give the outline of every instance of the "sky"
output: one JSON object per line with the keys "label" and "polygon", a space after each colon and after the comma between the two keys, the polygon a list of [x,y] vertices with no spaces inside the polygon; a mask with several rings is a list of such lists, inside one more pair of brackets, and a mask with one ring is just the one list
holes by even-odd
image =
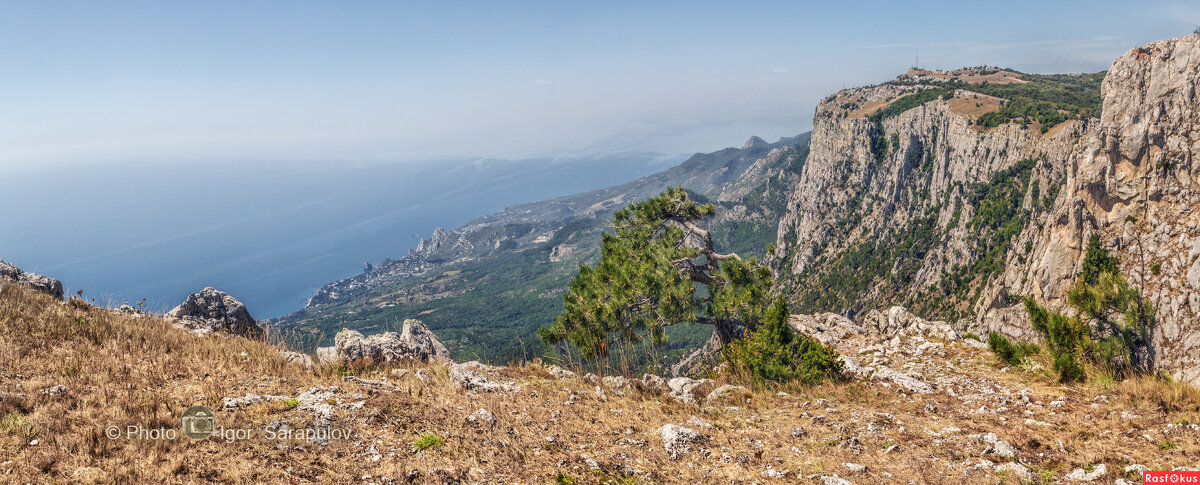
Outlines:
{"label": "sky", "polygon": [[131,161],[260,160],[429,160],[450,157],[501,157],[564,156],[632,150],[676,154],[706,152],[740,144],[752,134],[771,140],[809,130],[815,102],[838,89],[887,81],[911,66],[918,54],[922,68],[949,68],[988,64],[1037,73],[1100,71],[1128,49],[1147,42],[1187,34],[1200,22],[1200,6],[1165,2],[819,2],[361,2],[2,1],[0,13],[0,168]]}

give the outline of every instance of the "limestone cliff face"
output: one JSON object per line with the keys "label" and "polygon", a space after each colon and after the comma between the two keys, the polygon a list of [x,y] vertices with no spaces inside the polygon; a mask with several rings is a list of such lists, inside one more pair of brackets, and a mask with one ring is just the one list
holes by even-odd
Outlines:
{"label": "limestone cliff face", "polygon": [[[1024,265],[1024,245],[1049,207],[1042,199],[1064,178],[1066,162],[1079,137],[1089,133],[1090,121],[1067,121],[1045,132],[1009,123],[987,130],[974,125],[970,109],[988,97],[960,89],[950,100],[936,99],[876,123],[867,116],[899,97],[929,87],[886,84],[842,91],[819,103],[814,120],[810,153],[799,181],[791,188],[786,215],[779,224],[777,251],[771,256],[783,291],[799,304],[799,311],[837,311],[851,314],[899,303],[918,308],[929,317],[958,318],[974,314],[976,305],[987,306],[1007,295],[992,289],[1003,286],[1000,273],[981,274],[970,269],[984,258],[998,263]],[[973,226],[983,185],[1002,175],[1014,186],[1010,198],[1028,215],[1026,227],[1000,242],[992,231]],[[849,292],[842,301],[831,301],[823,292]]]}
{"label": "limestone cliff face", "polygon": [[[1102,85],[1103,109],[1098,128],[1085,138],[1069,161],[1067,182],[1044,229],[1036,235],[1036,249],[1027,268],[1010,268],[1004,279],[1015,292],[1029,294],[1058,307],[1064,306],[1064,293],[1074,279],[1087,239],[1096,233],[1122,261],[1122,269],[1132,284],[1139,285],[1158,311],[1154,342],[1159,367],[1181,380],[1200,383],[1200,237],[1200,91],[1200,35],[1191,35],[1134,48],[1114,62]],[[984,324],[995,326],[1001,320],[984,317]],[[999,309],[992,312],[996,317],[1014,311]]]}
{"label": "limestone cliff face", "polygon": [[[1103,104],[1100,119],[1067,121],[1044,133],[1009,123],[986,131],[971,122],[991,99],[960,90],[950,100],[936,99],[876,123],[868,116],[905,94],[933,88],[914,76],[901,77],[904,83],[846,90],[828,98],[817,107],[808,159],[788,198],[786,215],[779,224],[779,244],[770,261],[781,276],[777,287],[804,312],[834,311],[850,315],[901,303],[923,317],[957,320],[957,329],[981,332],[992,330],[1032,339],[1027,313],[1011,295],[1029,295],[1048,306],[1069,312],[1064,295],[1077,276],[1087,240],[1096,234],[1122,262],[1122,271],[1159,309],[1153,339],[1158,367],[1183,381],[1200,382],[1200,133],[1200,34],[1138,46],[1115,61],[1101,85]],[[1010,185],[999,193],[1017,213],[1001,219],[1005,231],[988,230],[986,222],[995,220],[994,188],[1003,187],[1006,176]],[[844,300],[827,296],[846,293]]]}

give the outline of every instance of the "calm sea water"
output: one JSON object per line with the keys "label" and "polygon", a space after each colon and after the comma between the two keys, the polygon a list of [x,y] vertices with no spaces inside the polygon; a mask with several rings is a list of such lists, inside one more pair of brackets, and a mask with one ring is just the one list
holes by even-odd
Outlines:
{"label": "calm sea water", "polygon": [[146,300],[150,308],[161,311],[180,303],[188,294],[210,285],[241,299],[256,318],[273,317],[300,309],[320,285],[361,272],[363,263],[403,256],[436,226],[454,228],[467,220],[508,206],[622,183],[660,170],[681,160],[637,154],[575,160],[456,160],[420,163],[344,163],[322,162],[236,163],[132,163],[0,170],[0,257],[26,270],[61,279],[70,294],[82,288],[85,297],[107,305]]}

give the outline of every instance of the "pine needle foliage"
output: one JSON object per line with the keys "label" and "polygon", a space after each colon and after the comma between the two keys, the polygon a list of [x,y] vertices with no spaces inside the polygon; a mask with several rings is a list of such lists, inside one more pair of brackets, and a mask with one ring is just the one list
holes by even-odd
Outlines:
{"label": "pine needle foliage", "polygon": [[761,324],[743,339],[731,343],[724,348],[723,354],[734,374],[751,378],[758,384],[769,382],[815,384],[823,381],[836,379],[842,373],[842,365],[835,351],[806,335],[796,333],[787,323],[789,313],[787,304],[780,296],[766,311]]}
{"label": "pine needle foliage", "polygon": [[601,259],[593,266],[581,264],[564,297],[564,309],[551,326],[539,328],[538,336],[548,344],[568,343],[576,347],[588,358],[606,358],[610,349],[623,342],[635,343],[647,338],[656,346],[666,340],[665,327],[690,322],[714,325],[723,343],[739,337],[747,325],[752,326],[760,320],[771,282],[771,272],[754,258],[743,260],[735,254],[720,254],[714,250],[711,235],[694,223],[714,213],[712,204],[695,204],[682,187],[674,187],[653,198],[632,204],[614,213],[612,232],[602,234]]}
{"label": "pine needle foliage", "polygon": [[1024,302],[1034,329],[1042,335],[1054,359],[1054,367],[1063,383],[1086,379],[1085,362],[1104,368],[1120,379],[1148,373],[1153,369],[1150,338],[1154,323],[1155,307],[1142,297],[1138,288],[1131,286],[1120,272],[1120,260],[1104,249],[1098,237],[1092,236],[1089,241],[1081,270],[1074,285],[1067,292],[1067,301],[1078,316],[1069,316],[1040,307],[1031,297],[1025,297]]}

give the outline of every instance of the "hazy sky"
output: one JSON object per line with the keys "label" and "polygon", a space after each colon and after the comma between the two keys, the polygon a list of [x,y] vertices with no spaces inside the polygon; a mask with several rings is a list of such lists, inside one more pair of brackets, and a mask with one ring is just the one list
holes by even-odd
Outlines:
{"label": "hazy sky", "polygon": [[923,67],[944,68],[988,64],[1035,72],[1077,72],[1105,70],[1116,56],[1139,44],[1189,33],[1200,20],[1200,8],[1184,4],[1144,2],[1038,2],[817,2],[414,2],[2,2],[0,12],[0,165],[128,160],[261,159],[411,159],[423,157],[561,155],[627,149],[689,154],[739,144],[752,133],[771,139],[808,130],[815,101],[839,88],[887,81],[910,66],[917,51]]}

